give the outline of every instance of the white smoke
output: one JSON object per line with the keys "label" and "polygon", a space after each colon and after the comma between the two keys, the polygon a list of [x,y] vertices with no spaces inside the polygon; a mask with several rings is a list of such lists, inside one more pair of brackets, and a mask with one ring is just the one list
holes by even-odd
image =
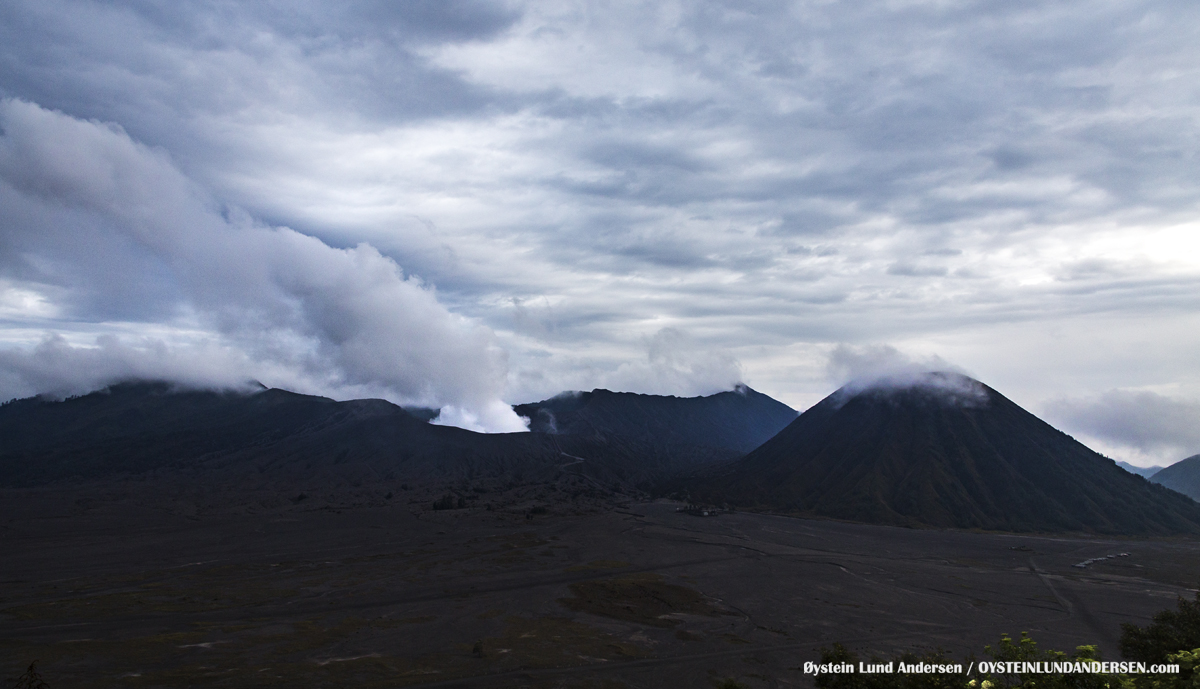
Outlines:
{"label": "white smoke", "polygon": [[[478,430],[520,431],[526,426],[501,400],[508,364],[489,329],[447,311],[429,288],[366,243],[342,250],[287,228],[266,226],[235,209],[222,208],[174,166],[165,153],[138,144],[117,126],[79,120],[20,100],[0,101],[0,301],[7,319],[52,332],[38,344],[10,347],[0,352],[0,397],[101,385],[126,377],[156,377],[225,386],[252,376],[272,385],[345,397],[368,391],[402,402],[449,408],[442,422],[460,421]],[[55,333],[66,330],[100,332],[93,344],[71,342]]]}
{"label": "white smoke", "polygon": [[[431,422],[440,425],[454,426],[479,432],[516,432],[527,431],[530,423],[529,418],[516,416],[511,406],[498,400],[468,408],[455,405],[442,406],[439,415]],[[512,418],[517,418],[514,424]]]}
{"label": "white smoke", "polygon": [[241,352],[211,343],[197,343],[189,347],[171,347],[161,340],[144,340],[136,344],[126,343],[111,335],[97,336],[94,346],[72,346],[61,334],[49,333],[34,347],[22,349],[0,349],[0,390],[4,399],[42,394],[60,397],[92,391],[122,380],[165,379],[190,387],[244,388],[252,379],[251,364]]}
{"label": "white smoke", "polygon": [[976,406],[986,404],[988,399],[987,392],[980,383],[937,355],[922,358],[909,356],[889,345],[872,345],[857,347],[839,343],[830,353],[827,368],[830,378],[836,382],[847,399],[862,392],[919,389],[927,391],[964,406]]}

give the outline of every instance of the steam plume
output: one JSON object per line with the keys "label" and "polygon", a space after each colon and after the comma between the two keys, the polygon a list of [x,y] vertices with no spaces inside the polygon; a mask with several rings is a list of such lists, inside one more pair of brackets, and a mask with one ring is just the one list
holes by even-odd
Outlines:
{"label": "steam plume", "polygon": [[[11,396],[57,388],[88,388],[124,377],[161,377],[222,386],[253,376],[266,383],[339,396],[375,394],[399,401],[449,408],[442,419],[490,431],[524,430],[524,424],[501,399],[508,362],[488,329],[445,310],[432,290],[368,244],[338,249],[291,229],[264,225],[238,210],[221,207],[175,167],[164,153],[136,143],[120,127],[77,119],[18,100],[0,102],[0,268],[0,301],[10,315],[52,332],[37,345],[11,346],[0,352],[0,393]],[[81,340],[81,332],[92,332],[94,345]],[[74,343],[57,331],[74,330]]]}

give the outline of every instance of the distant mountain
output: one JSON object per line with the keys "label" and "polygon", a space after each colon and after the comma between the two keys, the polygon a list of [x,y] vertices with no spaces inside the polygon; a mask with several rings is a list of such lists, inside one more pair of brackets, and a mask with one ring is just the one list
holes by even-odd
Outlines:
{"label": "distant mountain", "polygon": [[186,475],[201,483],[237,488],[239,484],[339,484],[404,480],[419,483],[487,480],[494,483],[549,480],[570,464],[572,472],[602,485],[653,486],[657,481],[708,462],[731,459],[736,453],[715,448],[679,450],[620,436],[558,436],[540,433],[484,434],[428,423],[429,413],[414,414],[384,400],[339,401],[274,389],[240,392],[177,390],[167,383],[123,383],[101,391],[61,401],[29,398],[0,405],[0,486],[12,487],[154,475]]}
{"label": "distant mountain", "polygon": [[531,420],[530,430],[538,432],[604,438],[616,437],[642,440],[660,446],[705,446],[745,453],[751,451],[776,434],[797,417],[798,413],[790,407],[744,385],[738,385],[734,390],[703,397],[686,398],[616,392],[600,389],[589,392],[564,393],[545,401],[515,406],[515,412]]}
{"label": "distant mountain", "polygon": [[1153,475],[1151,481],[1186,495],[1197,501],[1200,501],[1200,454],[1196,454],[1162,469]]}
{"label": "distant mountain", "polygon": [[1164,468],[1163,466],[1140,467],[1133,465],[1123,461],[1116,461],[1117,465],[1129,472],[1143,477],[1148,479],[1156,473]]}
{"label": "distant mountain", "polygon": [[1200,533],[1200,505],[1177,493],[1132,475],[981,383],[957,374],[931,373],[911,382],[860,389],[844,387],[799,416],[784,430],[744,458],[692,484],[693,499],[872,523],[1017,531],[1077,531],[1114,534],[1161,534]]}

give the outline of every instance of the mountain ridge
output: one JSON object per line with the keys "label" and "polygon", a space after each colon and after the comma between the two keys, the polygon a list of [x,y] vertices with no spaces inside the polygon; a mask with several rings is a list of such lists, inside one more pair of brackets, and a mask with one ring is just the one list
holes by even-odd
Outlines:
{"label": "mountain ridge", "polygon": [[1200,454],[1196,454],[1182,460],[1162,469],[1149,478],[1151,482],[1161,485],[1189,496],[1194,500],[1200,501]]}
{"label": "mountain ridge", "polygon": [[118,383],[96,392],[57,401],[38,398],[15,400],[0,406],[0,486],[16,487],[168,473],[187,473],[198,480],[233,485],[242,480],[257,481],[256,474],[284,484],[312,482],[323,476],[360,484],[363,476],[389,481],[455,482],[487,479],[495,483],[554,478],[564,464],[577,465],[571,471],[603,484],[650,488],[667,476],[707,463],[730,460],[741,454],[724,448],[701,446],[674,447],[624,435],[554,435],[543,433],[486,434],[428,423],[428,415],[415,414],[382,399],[341,401],[276,389],[225,391],[179,389],[162,381]]}
{"label": "mountain ridge", "polygon": [[742,453],[749,452],[767,440],[798,416],[797,412],[786,405],[743,384],[732,390],[705,396],[688,398],[613,391],[598,388],[588,392],[569,391],[543,401],[513,406],[516,413],[530,419],[530,430],[558,435],[578,435],[596,437],[620,436],[640,439],[660,445],[665,444],[715,447]]}
{"label": "mountain ridge", "polygon": [[1140,467],[1117,459],[1116,464],[1122,468],[1129,472],[1143,477],[1149,479],[1156,473],[1164,468],[1163,466]]}

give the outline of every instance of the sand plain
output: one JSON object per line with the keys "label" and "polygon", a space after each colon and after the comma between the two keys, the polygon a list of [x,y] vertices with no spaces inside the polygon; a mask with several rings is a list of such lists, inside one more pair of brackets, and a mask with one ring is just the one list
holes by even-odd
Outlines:
{"label": "sand plain", "polygon": [[425,497],[349,506],[295,504],[283,509],[194,515],[148,502],[46,489],[0,494],[0,538],[5,552],[0,580],[0,678],[14,678],[35,658],[50,687],[712,687],[730,677],[748,687],[813,686],[800,667],[834,641],[868,654],[939,647],[959,657],[1026,630],[1042,645],[1067,650],[1084,643],[1098,644],[1107,659],[1116,659],[1121,622],[1143,623],[1195,587],[1200,574],[1200,542],[1189,539],[1127,539],[894,528],[739,512],[706,518],[678,512],[679,503],[666,500],[550,507],[536,516],[516,508],[430,510]]}

